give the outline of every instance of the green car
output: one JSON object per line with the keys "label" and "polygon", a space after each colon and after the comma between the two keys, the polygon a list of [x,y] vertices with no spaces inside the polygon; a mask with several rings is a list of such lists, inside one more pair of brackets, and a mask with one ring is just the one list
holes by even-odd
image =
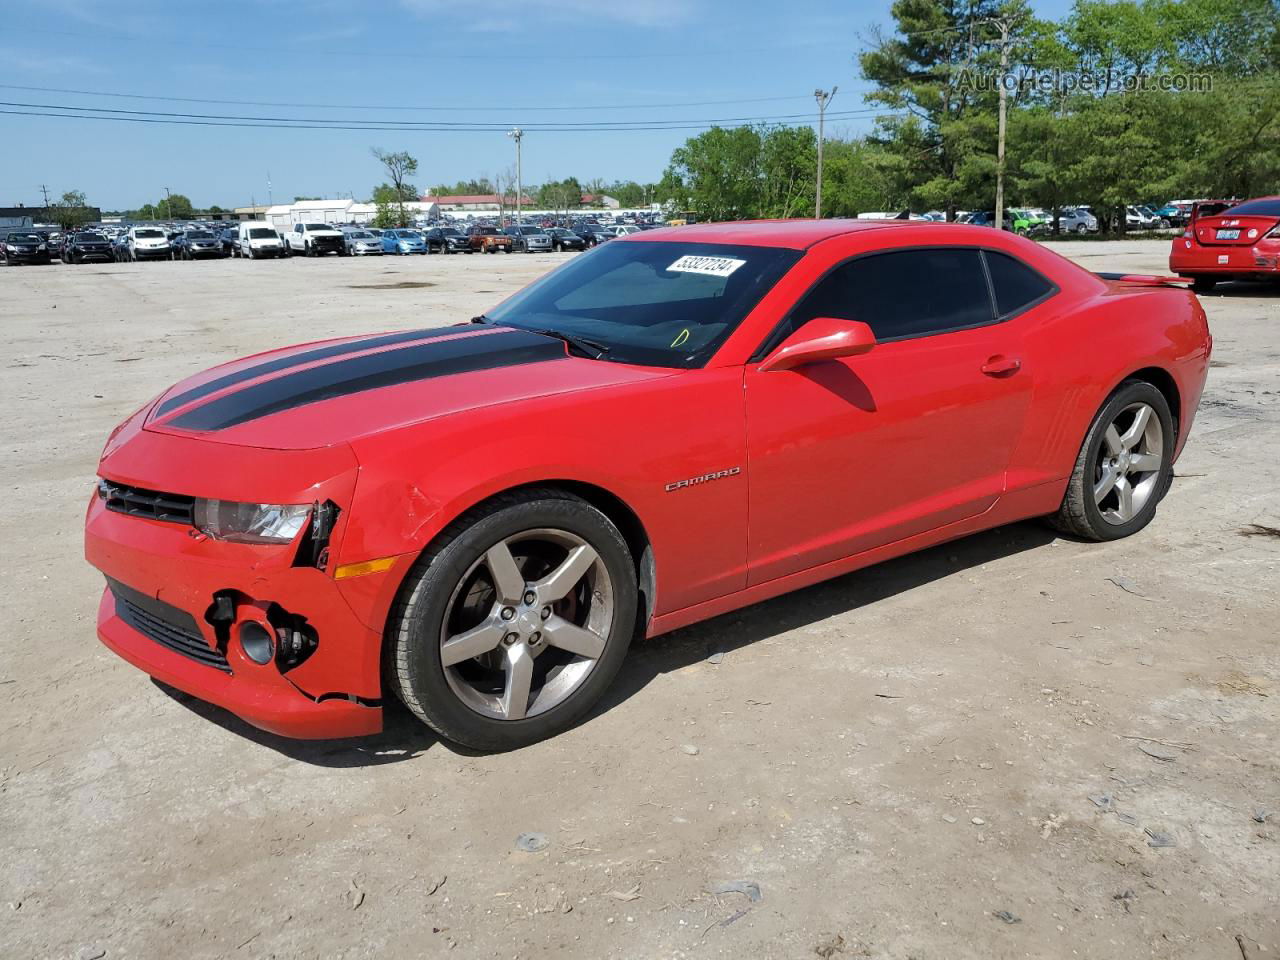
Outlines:
{"label": "green car", "polygon": [[1012,219],[1014,232],[1024,235],[1039,231],[1045,227],[1045,221],[1041,218],[1035,216],[1030,211],[1010,208],[1009,213]]}

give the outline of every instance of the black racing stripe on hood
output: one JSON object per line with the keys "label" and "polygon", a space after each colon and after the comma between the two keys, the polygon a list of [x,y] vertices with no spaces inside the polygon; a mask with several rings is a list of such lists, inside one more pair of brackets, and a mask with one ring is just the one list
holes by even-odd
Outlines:
{"label": "black racing stripe on hood", "polygon": [[218,397],[169,421],[172,426],[200,432],[223,429],[304,405],[388,386],[445,376],[565,358],[565,345],[556,339],[520,330],[477,336],[435,341],[411,347],[360,356],[291,373]]}
{"label": "black racing stripe on hood", "polygon": [[164,401],[154,415],[159,416],[223,389],[267,374],[342,355],[410,341],[433,339],[465,332],[459,328],[446,328],[442,330],[416,330],[378,336],[321,347],[263,362],[208,381]]}

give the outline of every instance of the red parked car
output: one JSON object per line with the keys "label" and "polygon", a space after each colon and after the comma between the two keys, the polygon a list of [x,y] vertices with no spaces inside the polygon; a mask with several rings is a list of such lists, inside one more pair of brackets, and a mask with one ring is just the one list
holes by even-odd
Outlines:
{"label": "red parked car", "polygon": [[86,557],[107,576],[97,627],[103,642],[151,675],[281,735],[317,738],[375,733],[393,696],[448,739],[482,749],[509,749],[553,734],[583,718],[613,680],[634,636],[657,635],[842,573],[997,525],[1043,515],[1074,536],[1105,541],[1138,532],[1152,519],[1194,419],[1212,342],[1196,297],[1155,278],[1098,277],[1025,239],[989,229],[927,222],[830,220],[699,225],[637,233],[568,262],[468,325],[349,338],[272,351],[191,376],[128,418],[107,440],[86,521]]}
{"label": "red parked car", "polygon": [[1280,196],[1269,196],[1233,204],[1221,201],[1206,201],[1195,204],[1182,235],[1174,239],[1169,261],[1171,271],[1194,280],[1193,287],[1198,292],[1210,292],[1219,281],[1242,279],[1280,279]]}

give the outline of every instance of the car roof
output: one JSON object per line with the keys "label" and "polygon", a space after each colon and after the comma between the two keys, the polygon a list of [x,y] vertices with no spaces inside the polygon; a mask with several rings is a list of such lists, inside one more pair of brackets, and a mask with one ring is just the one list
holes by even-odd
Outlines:
{"label": "car roof", "polygon": [[[789,220],[766,220],[697,224],[630,233],[624,239],[629,242],[676,241],[694,243],[718,243],[805,249],[819,242],[839,236],[872,230],[937,228],[941,225],[933,221],[828,219],[793,219]],[[958,224],[945,224],[945,229],[960,229]]]}

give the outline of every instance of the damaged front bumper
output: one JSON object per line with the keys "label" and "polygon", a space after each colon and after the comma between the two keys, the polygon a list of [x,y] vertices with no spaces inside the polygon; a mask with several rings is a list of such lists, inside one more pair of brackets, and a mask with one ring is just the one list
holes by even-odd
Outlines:
{"label": "damaged front bumper", "polygon": [[[94,494],[86,515],[85,556],[109,581],[98,608],[97,635],[110,649],[160,681],[228,710],[256,727],[291,738],[318,739],[366,735],[382,730],[380,657],[382,624],[402,571],[400,560],[386,570],[349,580],[333,579],[347,517],[340,512],[327,551],[318,558],[300,533],[292,544],[242,544],[213,539],[190,524],[110,510],[104,497]],[[316,451],[286,451],[239,447],[145,431],[132,421],[110,440],[99,471],[109,482],[196,496],[283,503],[332,502],[340,511],[351,503],[357,470],[354,456],[346,446]],[[268,653],[243,641],[256,631]]]}

